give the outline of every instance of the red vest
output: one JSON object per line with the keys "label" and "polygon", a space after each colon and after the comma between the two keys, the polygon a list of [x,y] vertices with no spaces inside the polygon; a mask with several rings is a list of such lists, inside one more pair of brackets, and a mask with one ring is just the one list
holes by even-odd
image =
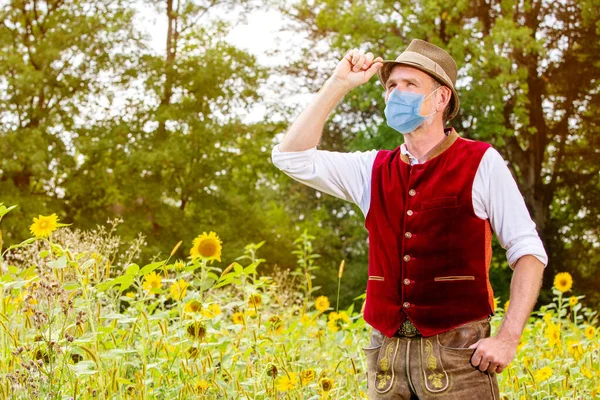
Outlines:
{"label": "red vest", "polygon": [[407,316],[424,337],[436,335],[468,322],[484,318],[493,313],[493,294],[488,275],[491,258],[491,229],[488,220],[482,220],[475,214],[472,203],[472,188],[476,171],[489,144],[460,138],[452,129],[450,136],[435,149],[442,152],[420,165],[411,166],[399,149],[378,151],[373,167],[370,208],[365,223],[369,236],[369,256],[367,294],[364,315],[365,321],[388,337],[393,336]]}

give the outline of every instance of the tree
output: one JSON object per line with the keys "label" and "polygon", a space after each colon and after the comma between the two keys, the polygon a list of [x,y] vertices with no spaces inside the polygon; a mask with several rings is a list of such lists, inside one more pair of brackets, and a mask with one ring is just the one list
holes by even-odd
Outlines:
{"label": "tree", "polygon": [[7,237],[21,236],[26,228],[17,222],[25,216],[57,209],[64,194],[62,186],[68,170],[77,165],[71,139],[87,108],[93,107],[95,95],[108,89],[105,81],[98,77],[109,76],[115,72],[114,66],[122,64],[127,57],[116,49],[124,50],[136,45],[138,38],[133,30],[131,4],[127,1],[59,1],[15,0],[0,7],[0,84],[3,89],[0,93],[0,152],[2,159],[0,170],[0,192],[5,200],[20,206],[7,221]]}

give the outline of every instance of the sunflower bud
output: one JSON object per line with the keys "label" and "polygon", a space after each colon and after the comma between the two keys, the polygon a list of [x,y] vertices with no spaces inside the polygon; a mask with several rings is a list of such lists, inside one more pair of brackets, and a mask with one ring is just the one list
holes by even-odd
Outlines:
{"label": "sunflower bud", "polygon": [[272,363],[267,366],[266,373],[269,376],[274,379],[276,378],[278,374],[278,370],[276,365]]}

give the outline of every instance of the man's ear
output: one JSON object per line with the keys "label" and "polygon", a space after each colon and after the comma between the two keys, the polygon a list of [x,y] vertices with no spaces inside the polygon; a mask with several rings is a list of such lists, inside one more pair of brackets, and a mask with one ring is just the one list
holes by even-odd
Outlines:
{"label": "man's ear", "polygon": [[442,86],[440,89],[441,94],[442,95],[438,97],[438,105],[442,111],[446,108],[450,101],[451,100],[452,92],[450,88],[446,86]]}

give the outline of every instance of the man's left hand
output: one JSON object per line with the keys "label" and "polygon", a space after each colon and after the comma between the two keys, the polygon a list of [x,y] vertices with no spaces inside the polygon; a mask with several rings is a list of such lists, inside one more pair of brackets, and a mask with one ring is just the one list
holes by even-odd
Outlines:
{"label": "man's left hand", "polygon": [[508,364],[512,361],[516,354],[518,343],[506,341],[495,336],[478,340],[477,342],[469,346],[469,350],[475,348],[476,350],[471,359],[473,365],[481,371],[487,371],[490,373],[501,373]]}

